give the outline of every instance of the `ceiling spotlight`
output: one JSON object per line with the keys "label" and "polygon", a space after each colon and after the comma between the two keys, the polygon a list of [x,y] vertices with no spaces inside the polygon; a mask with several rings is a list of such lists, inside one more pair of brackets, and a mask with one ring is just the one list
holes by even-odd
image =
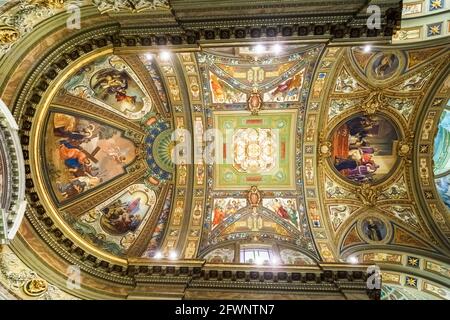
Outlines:
{"label": "ceiling spotlight", "polygon": [[372,46],[370,45],[365,45],[363,48],[363,52],[366,53],[367,53],[371,52],[372,48]]}
{"label": "ceiling spotlight", "polygon": [[169,51],[162,51],[159,56],[161,60],[166,62],[170,60],[171,55]]}
{"label": "ceiling spotlight", "polygon": [[163,257],[163,256],[162,252],[159,251],[155,253],[154,258],[157,259],[162,259]]}
{"label": "ceiling spotlight", "polygon": [[271,51],[275,54],[280,54],[283,50],[282,46],[280,44],[276,44],[272,46]]}
{"label": "ceiling spotlight", "polygon": [[153,60],[153,55],[149,53],[147,54],[145,54],[146,59],[150,61],[151,60]]}
{"label": "ceiling spotlight", "polygon": [[169,254],[169,258],[172,260],[176,260],[177,258],[178,257],[176,252],[175,251],[171,251]]}
{"label": "ceiling spotlight", "polygon": [[278,258],[274,257],[271,259],[271,264],[274,265],[278,265],[280,262]]}
{"label": "ceiling spotlight", "polygon": [[358,262],[358,258],[354,256],[352,256],[348,258],[347,261],[352,264],[357,264]]}
{"label": "ceiling spotlight", "polygon": [[254,51],[256,54],[260,54],[264,53],[266,49],[264,45],[260,44],[259,44],[254,47]]}

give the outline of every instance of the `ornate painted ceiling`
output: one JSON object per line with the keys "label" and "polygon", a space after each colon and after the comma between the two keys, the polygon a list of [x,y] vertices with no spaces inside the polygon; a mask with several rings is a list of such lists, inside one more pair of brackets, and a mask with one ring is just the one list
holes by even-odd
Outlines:
{"label": "ornate painted ceiling", "polygon": [[[183,296],[187,279],[194,276],[192,297],[208,297],[205,287],[236,288],[235,281],[257,279],[268,282],[266,290],[290,291],[282,286],[298,280],[300,290],[313,291],[313,286],[328,278],[327,269],[351,281],[370,264],[380,265],[384,284],[382,297],[449,299],[450,226],[449,213],[450,158],[449,153],[450,46],[446,44],[396,46],[380,44],[366,47],[359,40],[345,45],[327,40],[308,42],[267,41],[257,46],[250,40],[245,43],[223,41],[219,46],[204,33],[197,48],[187,46],[159,48],[136,46],[133,27],[121,26],[121,38],[116,35],[116,27],[106,17],[135,12],[164,13],[170,4],[164,1],[92,1],[99,13],[88,3],[83,12],[91,15],[82,34],[71,34],[67,30],[55,32],[30,49],[21,41],[41,21],[30,17],[30,10],[43,20],[65,10],[64,1],[32,1],[22,5],[5,5],[21,21],[3,18],[2,66],[10,66],[1,77],[0,91],[18,124],[25,167],[28,208],[17,238],[10,245],[20,258],[43,276],[50,271],[57,287],[62,287],[70,265],[82,270],[82,289],[69,293],[82,298],[102,298],[151,297],[150,287],[160,288],[162,276],[172,287],[164,296]],[[19,64],[6,64],[14,60],[11,51],[21,55]],[[272,284],[274,274],[282,284]],[[184,1],[170,1],[174,7]]]}

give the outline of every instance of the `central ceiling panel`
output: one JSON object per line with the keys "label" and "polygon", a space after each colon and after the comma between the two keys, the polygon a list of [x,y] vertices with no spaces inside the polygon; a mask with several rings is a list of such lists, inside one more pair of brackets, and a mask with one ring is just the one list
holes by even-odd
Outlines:
{"label": "central ceiling panel", "polygon": [[256,116],[252,116],[250,112],[245,111],[231,112],[224,111],[214,112],[214,127],[223,134],[223,140],[216,145],[216,161],[214,173],[214,190],[249,190],[252,185],[257,185],[262,190],[284,189],[295,190],[295,176],[294,159],[291,155],[295,154],[295,141],[297,110],[288,110],[262,111]]}

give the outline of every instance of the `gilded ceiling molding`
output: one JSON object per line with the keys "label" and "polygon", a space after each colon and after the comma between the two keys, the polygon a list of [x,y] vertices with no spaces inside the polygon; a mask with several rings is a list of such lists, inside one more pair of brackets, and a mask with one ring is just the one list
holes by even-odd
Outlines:
{"label": "gilded ceiling molding", "polygon": [[[45,220],[47,224],[45,228],[41,230],[43,236],[47,231],[43,231],[54,225],[50,218],[44,217],[46,210],[42,205],[43,204],[38,203],[39,197],[37,193],[30,191],[29,196],[33,203],[34,210]],[[25,114],[28,120],[24,123],[30,123],[30,121],[34,115],[34,108],[30,106],[37,104],[36,95],[35,95],[34,102],[28,103],[28,109],[25,108],[16,110],[20,113]],[[68,57],[72,56],[75,61],[80,57],[80,54],[85,54],[92,51],[93,49],[91,44],[87,44],[83,47],[85,51],[77,51],[80,49],[74,49],[73,54],[69,54]],[[52,233],[53,236],[60,237],[64,235],[59,229],[57,233]],[[53,74],[51,74],[54,79],[56,72],[54,69],[50,69]],[[35,227],[42,222],[36,222],[40,220],[36,220],[34,224]],[[27,158],[28,161],[28,149],[25,143]],[[43,238],[49,239],[49,233]],[[83,252],[84,250],[78,249],[74,251]],[[73,243],[69,241],[69,246],[73,246]],[[24,141],[24,137],[22,137],[22,144]],[[142,177],[142,172],[138,175]],[[91,257],[94,258],[94,262],[98,258]],[[103,46],[107,43],[106,39]],[[29,179],[30,183],[33,180]],[[29,219],[32,216],[28,215]],[[46,72],[49,74],[50,70]],[[45,63],[49,63],[48,61]],[[42,92],[41,90],[38,92]],[[48,231],[52,232],[51,230]],[[80,254],[83,255],[83,253]],[[115,259],[112,260],[115,261]]]}
{"label": "gilded ceiling molding", "polygon": [[93,194],[88,194],[84,197],[82,197],[75,202],[64,206],[60,208],[61,211],[71,216],[76,217],[84,214],[102,202],[101,199],[106,199],[124,190],[128,187],[140,181],[146,172],[146,165],[143,161],[140,161],[127,168],[127,172],[123,176],[118,178],[110,184],[106,184],[105,187],[98,190]]}
{"label": "gilded ceiling molding", "polygon": [[[20,2],[6,11],[1,13],[0,18],[0,58],[10,51],[15,44],[27,35],[30,34],[39,23],[59,13],[66,11],[66,7],[70,1],[66,0],[25,0]],[[90,0],[81,0],[82,5],[88,2]]]}
{"label": "gilded ceiling molding", "polygon": [[450,11],[450,7],[449,3],[443,0],[434,0],[432,1],[421,1],[403,2],[403,14],[404,20],[402,23],[402,28],[397,32],[393,38],[393,44],[417,43],[418,42],[432,41],[441,38],[449,37],[448,20],[448,14]]}
{"label": "gilded ceiling molding", "polygon": [[189,101],[191,116],[193,123],[192,139],[195,154],[193,155],[194,161],[193,186],[191,211],[187,233],[182,255],[186,259],[192,259],[198,256],[199,245],[202,232],[202,223],[205,214],[206,182],[206,166],[204,156],[206,146],[204,139],[207,124],[203,113],[204,109],[203,98],[205,89],[201,81],[198,65],[195,53],[181,53],[176,55],[182,67],[185,81],[189,95]]}
{"label": "gilded ceiling molding", "polygon": [[338,254],[331,242],[333,238],[333,232],[331,227],[330,229],[329,219],[326,215],[328,210],[324,204],[321,192],[320,179],[318,168],[314,163],[323,163],[327,157],[331,156],[331,143],[327,142],[320,129],[323,122],[320,115],[324,113],[326,108],[325,103],[326,92],[328,92],[334,84],[333,80],[337,72],[333,66],[337,65],[343,54],[345,54],[345,49],[335,47],[331,47],[326,49],[319,64],[319,68],[313,76],[310,85],[312,89],[309,95],[308,106],[306,113],[307,120],[306,141],[304,148],[305,156],[303,164],[304,165],[306,208],[311,224],[315,242],[324,261],[339,261]]}
{"label": "gilded ceiling molding", "polygon": [[424,255],[418,252],[413,252],[405,251],[404,248],[375,249],[359,249],[355,246],[352,250],[348,250],[343,254],[346,258],[350,256],[357,258],[360,263],[378,264],[382,271],[382,278],[383,284],[395,284],[411,288],[420,292],[426,292],[434,296],[438,299],[447,300],[450,298],[450,291],[447,286],[450,268],[450,265]]}
{"label": "gilded ceiling molding", "polygon": [[145,133],[137,123],[108,110],[106,110],[94,103],[76,96],[60,93],[52,101],[52,108],[56,109],[65,110],[71,109],[80,114],[91,117],[96,119],[123,129],[127,132],[127,136],[135,140],[134,143],[142,143]]}
{"label": "gilded ceiling molding", "polygon": [[177,55],[171,54],[166,59],[160,55],[153,55],[153,59],[157,62],[166,93],[169,99],[168,104],[171,107],[175,132],[175,140],[178,144],[178,149],[181,152],[177,155],[179,163],[175,165],[175,187],[173,200],[166,233],[160,249],[165,257],[175,254],[179,257],[182,254],[189,226],[189,221],[191,216],[192,200],[192,194],[194,190],[194,170],[193,166],[190,162],[188,154],[191,154],[192,129],[193,123],[192,119],[188,85],[184,77],[182,63]]}
{"label": "gilded ceiling molding", "polygon": [[[96,38],[94,46],[90,42],[84,42],[79,38],[72,39],[73,42],[78,44],[77,48],[72,47],[70,42],[53,51],[41,64],[35,67],[41,71],[30,73],[34,78],[24,82],[28,88],[34,83],[40,89],[27,90],[28,96],[34,95],[33,102],[29,101],[24,105],[25,94],[18,95],[19,99],[16,105],[15,114],[22,115],[20,125],[24,131],[21,140],[24,147],[25,160],[29,161],[28,144],[28,135],[35,111],[35,106],[38,102],[42,94],[48,87],[48,83],[52,81],[60,70],[55,68],[56,64],[49,68],[53,63],[57,62],[61,65],[61,59],[59,55],[64,50],[69,61],[75,61],[82,56],[92,52],[94,47],[105,47],[108,42],[107,38],[103,38],[105,31],[97,31],[95,32],[88,32],[82,36],[89,37],[89,39]],[[82,270],[101,278],[105,278],[104,270],[99,272],[100,268],[108,267],[110,263],[99,259],[92,255],[85,253],[85,251],[76,246],[56,227],[52,221],[46,214],[46,210],[39,202],[39,196],[34,192],[29,191],[29,198],[32,203],[33,209],[29,208],[27,217],[32,223],[33,227],[50,247],[73,266],[75,264],[80,266]],[[114,282],[123,282],[127,283],[127,281],[118,277],[108,277]],[[29,165],[25,167],[28,176],[30,174]],[[27,181],[31,187],[32,180],[29,177]],[[82,260],[90,261],[86,264]],[[110,268],[116,270],[117,266]],[[46,76],[42,77],[45,71]],[[27,237],[25,233],[21,235]],[[30,210],[34,210],[32,214]]]}
{"label": "gilded ceiling molding", "polygon": [[33,300],[78,300],[77,298],[63,291],[56,286],[39,277],[35,271],[27,267],[19,257],[17,256],[6,246],[0,245],[0,286],[7,290],[9,294],[15,295],[16,299]]}
{"label": "gilded ceiling molding", "polygon": [[449,210],[440,198],[434,182],[433,154],[434,146],[434,139],[437,133],[438,124],[441,115],[450,98],[449,81],[449,67],[442,69],[441,77],[436,80],[433,88],[429,90],[429,95],[427,99],[424,103],[424,107],[422,113],[417,119],[417,127],[420,128],[420,134],[416,136],[415,143],[419,146],[415,151],[414,156],[416,161],[414,169],[417,193],[421,204],[432,224],[434,223],[437,228],[439,233],[443,235],[442,239],[449,251],[450,246],[449,242],[450,236],[450,221],[448,215]]}
{"label": "gilded ceiling molding", "polygon": [[[61,230],[71,234],[74,230],[68,230],[63,226],[69,221],[76,225],[74,221],[66,219],[66,215],[70,215],[74,219],[83,215],[101,203],[100,199],[110,198],[142,179],[147,172],[147,165],[144,161],[145,148],[142,147],[145,134],[140,127],[136,127],[129,119],[125,120],[112,111],[106,110],[93,103],[71,96],[57,96],[62,105],[75,103],[76,108],[55,107],[52,102],[53,95],[60,93],[60,86],[74,73],[68,70],[66,76],[55,79],[56,83],[51,92],[45,99],[36,117],[44,124],[48,123],[50,114],[54,117],[51,124],[60,127],[60,123],[65,123],[76,120],[75,115],[88,118],[92,117],[110,128],[118,128],[122,129],[124,139],[138,147],[136,155],[131,154],[135,151],[130,150],[125,159],[131,158],[131,163],[125,166],[123,174],[116,174],[111,182],[95,189],[73,202],[69,195],[64,192],[62,198],[55,200],[55,193],[43,187],[46,183],[36,183],[28,179],[27,187],[34,198],[42,197],[42,206],[51,211],[56,224],[60,226]],[[40,127],[31,127],[37,130],[29,141],[33,156],[38,156],[32,159],[39,159],[41,154],[49,154],[39,145],[44,146],[41,141],[48,136],[39,134]],[[39,164],[34,164],[31,174],[38,180],[46,177],[45,169]],[[83,61],[72,66],[76,68],[94,59],[101,57],[105,54],[105,50],[102,52],[93,54]],[[84,152],[89,158],[90,162],[98,161],[96,154],[102,149],[98,146],[89,153]],[[97,124],[91,124],[92,128],[85,132],[86,136],[92,137]],[[99,130],[107,130],[102,134],[109,136],[107,128],[98,124]],[[70,185],[64,185],[57,181],[57,187],[63,186],[70,191]],[[90,180],[102,181],[98,178],[91,177]],[[114,152],[106,148],[107,155]],[[88,245],[95,253],[99,251]],[[121,163],[126,163],[121,158],[117,160]],[[55,209],[55,205],[60,205],[59,210]],[[59,216],[58,210],[64,214]],[[49,114],[45,115],[48,109]],[[91,111],[86,112],[87,108]],[[67,135],[62,131],[61,134]]]}
{"label": "gilded ceiling molding", "polygon": [[121,12],[119,11],[140,12],[154,10],[163,9],[170,10],[169,0],[92,0],[92,4],[103,14],[109,12]]}
{"label": "gilded ceiling molding", "polygon": [[[427,245],[417,239],[415,246],[419,248],[426,246],[439,251],[437,242],[417,207],[408,195],[413,193],[409,177],[413,165],[414,137],[412,125],[425,94],[425,83],[432,83],[433,75],[446,58],[435,54],[432,59],[409,72],[400,73],[409,63],[404,52],[397,50],[382,52],[392,60],[397,67],[385,70],[373,67],[383,56],[376,48],[370,53],[361,53],[355,48],[346,50],[346,54],[342,58],[342,67],[337,70],[331,82],[326,99],[329,108],[322,119],[329,119],[327,125],[328,130],[320,133],[319,156],[319,172],[320,180],[326,182],[325,187],[321,189],[322,197],[329,200],[324,201],[324,210],[328,212],[327,225],[330,230],[338,231],[333,237],[340,247],[345,248],[353,241],[362,247],[364,243],[396,243],[406,237],[401,230],[391,225],[390,221],[396,221],[410,230],[411,243],[414,234],[420,233]],[[390,173],[375,182],[365,181],[360,182],[350,181],[332,167],[341,168],[351,164],[337,158],[338,138],[341,133],[356,131],[350,124],[359,117],[363,119],[388,119],[386,130],[389,122],[396,128],[396,149],[392,151],[392,157],[397,159],[393,165]],[[365,234],[369,225],[378,228],[377,235]],[[405,200],[389,200],[391,195],[397,195]],[[410,101],[414,104],[405,108],[404,101]],[[320,96],[313,91],[311,101]],[[391,87],[398,88],[397,92],[391,92]],[[354,223],[355,219],[359,220],[355,230]],[[372,210],[370,215],[360,213]],[[327,77],[323,72],[319,77]],[[363,207],[365,211],[356,210]],[[345,131],[338,131],[345,127]],[[388,79],[382,82],[383,77]]]}

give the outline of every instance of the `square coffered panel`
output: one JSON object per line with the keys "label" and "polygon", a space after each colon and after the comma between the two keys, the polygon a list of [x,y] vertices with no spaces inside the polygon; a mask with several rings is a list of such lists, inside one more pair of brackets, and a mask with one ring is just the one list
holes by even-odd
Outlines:
{"label": "square coffered panel", "polygon": [[297,110],[278,110],[276,111],[261,111],[257,116],[245,111],[231,113],[226,111],[214,112],[214,129],[218,130],[222,138],[216,139],[215,149],[214,180],[214,190],[247,190],[253,185],[257,185],[260,190],[295,190],[295,172],[294,168],[295,154],[295,139]]}

